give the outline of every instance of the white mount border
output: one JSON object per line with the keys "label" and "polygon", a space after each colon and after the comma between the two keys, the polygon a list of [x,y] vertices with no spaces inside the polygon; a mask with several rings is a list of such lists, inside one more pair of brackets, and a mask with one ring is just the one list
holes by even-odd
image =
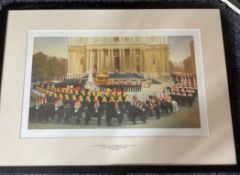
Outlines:
{"label": "white mount border", "polygon": [[[112,137],[116,137],[120,136],[124,137],[133,136],[144,136],[142,137],[151,136],[209,136],[207,111],[205,93],[205,88],[203,66],[202,51],[201,42],[200,29],[168,29],[150,30],[145,30],[29,30],[28,33],[27,52],[25,72],[25,77],[24,92],[22,110],[22,115],[21,132],[20,137],[24,138],[45,137]],[[110,128],[102,129],[96,128],[92,129],[28,129],[29,101],[30,102],[31,79],[32,65],[33,43],[34,37],[80,37],[82,36],[141,36],[193,36],[194,43],[195,57],[197,77],[198,91],[198,95],[200,116],[200,128],[178,128],[174,129],[170,128],[158,128],[160,129],[152,128],[134,128],[108,129]]]}

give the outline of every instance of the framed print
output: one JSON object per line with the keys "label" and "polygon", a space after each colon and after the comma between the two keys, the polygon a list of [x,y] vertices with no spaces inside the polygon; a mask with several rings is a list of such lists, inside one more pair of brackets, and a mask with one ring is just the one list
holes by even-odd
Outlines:
{"label": "framed print", "polygon": [[[206,107],[204,91],[200,39],[200,31],[196,29],[163,29],[161,30],[117,30],[41,31],[29,31],[28,38],[28,56],[26,64],[24,97],[21,133],[21,137],[50,137],[83,136],[144,136],[175,135],[179,136],[208,135]],[[58,52],[61,59],[45,54],[57,55]],[[70,105],[70,110],[66,107]],[[179,66],[175,63],[178,61]],[[55,67],[60,67],[60,70]]]}
{"label": "framed print", "polygon": [[[0,165],[36,166],[107,165],[236,165],[236,159],[229,98],[219,10],[159,10],[70,10],[60,11],[56,10],[34,11],[9,11],[7,28],[5,57],[2,82],[0,123],[1,156]],[[38,159],[34,158],[37,151]]]}

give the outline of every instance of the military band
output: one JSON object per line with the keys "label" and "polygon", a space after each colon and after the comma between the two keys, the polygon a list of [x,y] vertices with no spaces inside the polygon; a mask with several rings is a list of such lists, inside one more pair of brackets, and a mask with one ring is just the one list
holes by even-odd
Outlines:
{"label": "military band", "polygon": [[160,120],[162,116],[168,116],[169,114],[178,112],[178,106],[192,106],[197,95],[197,85],[195,76],[191,74],[172,73],[173,86],[162,89],[159,96],[154,93],[150,95],[146,101],[141,101],[135,94],[130,100],[128,93],[130,91],[141,91],[142,85],[142,81],[123,81],[119,80],[116,84],[112,81],[99,85],[100,89],[99,91],[92,91],[83,87],[81,83],[72,84],[68,84],[48,82],[43,82],[39,84],[34,84],[33,91],[36,95],[36,99],[34,105],[31,106],[29,111],[30,115],[29,119],[34,122],[39,122],[46,121],[44,122],[54,121],[66,124],[74,123],[78,125],[81,123],[87,125],[93,123],[93,118],[97,119],[97,125],[101,126],[103,121],[109,126],[114,124],[113,120],[117,121],[117,125],[122,125],[123,121],[127,120],[135,124],[139,121],[146,124],[149,117],[155,117]]}

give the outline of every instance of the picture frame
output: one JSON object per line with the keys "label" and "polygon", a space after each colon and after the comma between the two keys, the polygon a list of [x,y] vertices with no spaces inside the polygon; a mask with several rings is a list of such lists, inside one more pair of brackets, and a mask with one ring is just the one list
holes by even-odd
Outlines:
{"label": "picture frame", "polygon": [[[234,171],[234,167],[235,167],[234,165],[233,169]],[[181,169],[180,167],[179,169]],[[230,167],[231,169],[231,166]],[[194,167],[193,168],[194,170]],[[140,169],[141,169],[141,168],[140,167]],[[156,170],[156,169],[155,168],[155,170]]]}
{"label": "picture frame", "polygon": [[[51,30],[47,31],[28,31],[28,56],[26,66],[25,87],[28,87],[24,89],[26,95],[24,95],[24,100],[22,120],[21,137],[63,137],[62,133],[65,137],[69,137],[73,136],[75,137],[79,136],[83,137],[100,136],[162,136],[190,136],[194,135],[199,136],[203,135],[208,135],[207,118],[206,110],[205,106],[206,106],[204,98],[205,97],[204,93],[204,89],[203,80],[204,79],[203,74],[201,67],[202,67],[201,56],[200,35],[200,31],[196,29],[168,29],[164,30],[91,30],[80,30],[74,31],[68,30],[60,31],[56,30],[56,31]],[[172,46],[171,42],[172,38],[180,38],[178,39],[185,38],[191,36],[192,40],[193,46],[192,50],[195,58],[194,64],[196,64],[196,74],[198,83],[199,84],[195,86],[198,87],[198,91],[200,119],[200,128],[194,128],[194,125],[191,125],[181,128],[181,125],[176,124],[176,127],[168,127],[169,123],[161,128],[150,129],[152,124],[147,124],[140,129],[136,126],[137,128],[126,123],[126,127],[128,125],[129,129],[124,129],[120,127],[120,129],[114,128],[109,129],[105,128],[97,129],[102,125],[99,123],[98,127],[93,130],[92,129],[93,126],[89,126],[90,128],[81,125],[78,129],[74,127],[72,130],[71,127],[67,127],[68,131],[64,134],[65,130],[61,130],[62,127],[54,129],[50,127],[48,128],[44,128],[35,129],[32,126],[30,130],[28,125],[32,125],[36,124],[36,120],[32,122],[28,120],[30,120],[31,114],[28,105],[32,99],[37,94],[29,94],[29,87],[33,88],[29,84],[31,77],[31,69],[32,65],[37,64],[34,61],[34,55],[39,53],[38,52],[34,54],[32,48],[36,39],[43,39],[51,40],[51,38],[55,39],[67,37],[71,37],[70,42],[75,42],[74,40],[76,37],[76,42],[79,42],[79,36],[86,36],[90,38],[97,35],[101,40],[101,35],[102,37],[109,36],[120,36],[120,39],[125,39],[125,36],[131,36],[133,40],[135,36],[141,36],[143,40],[148,37],[157,36],[168,36],[169,44],[168,44],[170,55],[175,54],[174,51],[171,51]],[[106,107],[102,106],[101,98],[105,97],[110,100],[108,96],[101,93],[106,93],[109,89],[112,93],[122,93],[122,92],[129,97],[131,103],[133,103],[134,97],[141,99],[144,103],[144,100],[149,100],[149,97],[142,97],[142,91],[133,87],[128,86],[124,89],[124,84],[120,85],[121,84],[115,84],[118,85],[114,88],[108,87],[103,88],[108,84],[104,84],[96,89],[91,91],[102,94],[94,97],[100,98],[98,99],[100,105],[98,109],[100,110]],[[68,73],[69,75],[65,75],[64,81],[61,77],[59,82],[79,81],[77,80],[83,81],[87,78],[76,77],[76,73],[72,76],[70,70],[72,69],[77,70],[73,67],[81,60],[79,60],[72,65],[70,65],[71,61],[68,57]],[[109,82],[111,79],[110,75],[114,75],[119,77],[122,76],[129,76],[134,74],[128,72],[127,70],[123,71],[124,65],[121,61],[121,59],[126,62],[127,58],[126,53],[122,53],[118,65],[121,71],[122,72],[116,73],[109,69]],[[164,83],[164,80],[161,80],[161,76],[160,79],[161,83],[158,85],[150,85],[152,86],[156,86],[155,90],[149,86],[148,88],[142,87],[143,91],[150,91],[146,94],[153,95],[151,91],[153,91],[161,96],[162,93],[159,94],[160,88],[165,88],[163,87],[167,85],[159,85]],[[168,97],[174,98],[179,105],[177,107],[181,105],[184,106],[189,106],[184,103],[189,103],[187,99],[183,99],[184,97],[179,96],[178,99],[173,95]],[[122,122],[126,121],[126,117],[128,117],[131,124],[130,111],[125,112],[125,103],[123,100],[123,106],[121,110],[120,108],[119,114],[123,113],[125,115],[125,119],[123,118]],[[137,74],[141,74],[144,76],[149,76],[147,72],[149,68],[145,68],[145,71],[142,64],[137,68],[141,68],[142,70],[136,71]],[[118,48],[123,46],[122,44],[126,44],[125,49],[121,51],[127,52],[130,45],[124,41],[121,41],[124,43],[120,43],[122,46],[116,45],[116,48],[112,51],[116,51],[121,50]],[[104,48],[102,50],[98,49],[99,53],[101,51],[103,56],[105,50],[109,48],[111,49],[110,45],[108,46],[104,43],[102,47],[100,43],[98,47]],[[102,74],[105,73],[100,71],[101,68],[98,64],[98,68],[96,71],[95,84],[97,85],[98,74]],[[88,107],[82,112],[80,117],[83,123],[87,118],[81,115],[87,114],[86,110],[90,110],[88,106],[85,106]],[[99,122],[103,122],[103,117],[107,118],[108,109],[105,114],[100,114]],[[114,79],[114,81],[126,81],[126,84],[130,79],[118,78],[120,79]],[[81,94],[81,90],[73,95],[69,94],[70,96],[78,98],[80,97],[77,93]],[[159,115],[161,116],[161,114],[166,117],[164,114],[164,110],[161,104],[160,105],[161,110]],[[144,53],[145,61],[143,60],[147,65],[147,60],[151,59]],[[80,95],[83,99],[82,104],[83,106],[85,102],[86,95]],[[139,115],[134,120],[135,124],[139,123],[138,119]],[[80,86],[80,88],[86,91],[88,89],[83,86]],[[134,107],[138,107],[135,109],[140,109],[139,104],[135,104]],[[70,120],[74,120],[74,115],[78,115],[73,113]],[[146,118],[149,118],[150,113],[146,113]],[[101,54],[98,53],[97,59],[100,59]],[[144,83],[144,79],[148,82],[147,78],[142,78],[142,82]],[[59,118],[60,114],[59,113],[59,117],[56,111],[55,117]],[[100,64],[101,60],[99,60],[97,60],[96,63]],[[37,100],[42,99],[38,94]],[[83,69],[86,69],[87,65],[83,65]],[[168,86],[174,85],[176,83],[170,83]],[[172,113],[170,107],[167,112]],[[116,100],[115,102],[118,103],[117,96],[115,96]],[[108,65],[102,70],[106,70],[109,65]],[[95,115],[96,114],[92,114],[92,121]],[[94,52],[94,48],[88,50]],[[164,76],[168,79],[172,79],[168,76]],[[55,107],[58,100],[55,99]],[[144,106],[144,108],[151,110],[150,108]],[[147,52],[145,48],[145,50],[142,49],[142,52]],[[112,121],[118,116],[111,118]],[[106,57],[105,62],[110,58]],[[95,43],[93,43],[93,47],[96,47]],[[44,125],[41,121],[39,125]],[[58,93],[56,88],[55,95]],[[74,44],[73,48],[76,49],[76,47]],[[149,54],[153,54],[151,50]],[[132,51],[139,51],[136,49]],[[76,99],[75,103],[79,101]],[[120,126],[125,124],[123,122]],[[190,47],[187,45],[186,43],[186,47]],[[87,57],[82,59],[88,59]],[[130,59],[136,59],[135,57]],[[35,70],[32,68],[32,72]],[[70,78],[66,77],[66,76],[70,76]],[[130,80],[134,82],[136,80]],[[169,91],[166,88],[165,91]],[[63,98],[63,104],[64,102],[64,96]],[[40,134],[44,132],[46,134]],[[31,58],[33,54],[33,59]],[[75,57],[71,59],[76,59]],[[173,72],[175,70],[170,70]],[[78,108],[80,111],[81,107],[80,105],[80,109]],[[103,42],[100,40],[99,42]],[[87,60],[83,61],[86,62]],[[196,100],[195,99],[189,100]],[[36,119],[41,120],[43,119]],[[57,42],[54,43],[57,44]],[[51,45],[48,46],[51,47]],[[195,75],[195,69],[194,72]],[[189,97],[192,98],[192,96]],[[137,113],[134,114],[137,115]],[[88,41],[91,42],[93,41]],[[36,46],[39,47],[41,46]],[[63,49],[65,48],[60,48]],[[151,66],[150,69],[151,71]],[[150,101],[151,103],[151,98]],[[188,104],[191,105],[193,104]],[[195,114],[190,114],[193,115]]]}

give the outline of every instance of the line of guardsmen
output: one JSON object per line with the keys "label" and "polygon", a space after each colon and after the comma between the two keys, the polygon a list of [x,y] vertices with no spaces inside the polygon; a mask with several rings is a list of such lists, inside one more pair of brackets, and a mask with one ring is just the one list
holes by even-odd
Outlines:
{"label": "line of guardsmen", "polygon": [[194,102],[195,98],[195,96],[196,98],[198,93],[197,88],[197,84],[195,74],[189,73],[176,72],[172,74],[172,77],[175,84],[175,86],[174,86],[169,89],[171,93],[171,98],[172,96],[173,100],[176,100],[179,105],[182,106],[186,106],[187,104],[191,107]]}
{"label": "line of guardsmen", "polygon": [[[140,118],[145,124],[147,115],[146,112],[146,105],[142,102],[131,104],[127,95],[124,91],[113,91],[108,88],[106,92],[92,92],[88,90],[84,91],[85,90],[81,91],[80,95],[61,93],[46,91],[46,97],[41,99],[37,100],[35,105],[30,108],[30,120],[39,120],[37,121],[45,120],[47,121],[54,120],[56,116],[58,122],[60,122],[63,120],[64,123],[70,123],[74,115],[76,118],[76,124],[79,124],[83,119],[86,126],[90,122],[92,117],[96,117],[99,125],[101,125],[101,119],[104,115],[108,126],[112,125],[112,119],[115,118],[117,119],[119,125],[121,125],[123,120],[124,114],[128,115],[129,120],[136,124],[136,119]],[[85,117],[82,115],[85,114]]]}
{"label": "line of guardsmen", "polygon": [[76,118],[76,124],[78,124],[84,119],[84,124],[89,124],[92,117],[96,117],[98,121],[98,125],[101,125],[101,119],[104,115],[108,126],[112,125],[112,118],[116,118],[120,126],[125,115],[126,114],[131,121],[135,124],[138,117],[145,123],[148,115],[153,116],[153,111],[159,120],[161,114],[168,114],[174,111],[175,100],[180,105],[184,106],[187,104],[192,105],[197,94],[196,80],[195,80],[194,76],[186,74],[179,76],[178,74],[174,77],[179,77],[175,83],[175,86],[169,88],[170,94],[159,98],[154,95],[150,96],[146,103],[142,102],[135,97],[132,103],[130,103],[127,95],[125,92],[134,89],[135,84],[130,84],[130,81],[125,81],[129,84],[120,84],[116,89],[115,84],[108,86],[102,85],[102,88],[100,92],[92,92],[88,90],[85,90],[79,87],[73,88],[69,85],[57,87],[53,84],[48,84],[46,83],[40,86],[38,85],[34,86],[34,90],[40,93],[44,94],[45,98],[38,99],[35,105],[30,108],[30,120],[36,119],[39,121],[44,120],[54,120],[56,116],[58,122],[64,121],[64,123],[70,123],[74,115]]}
{"label": "line of guardsmen", "polygon": [[142,81],[140,80],[119,80],[117,81],[109,79],[109,80],[105,82],[101,82],[97,85],[100,87],[100,91],[103,91],[109,88],[109,89],[113,89],[126,91],[131,92],[137,92],[141,91],[142,87]]}
{"label": "line of guardsmen", "polygon": [[[54,93],[52,96],[52,93],[47,94],[46,98],[39,99],[34,106],[30,107],[30,120],[36,120],[40,121],[45,120],[47,121],[56,119],[59,122],[70,123],[74,115],[76,118],[76,124],[78,124],[83,120],[85,124],[89,124],[92,117],[97,118],[97,122],[100,127],[101,123],[101,119],[104,115],[108,126],[112,125],[112,119],[115,118],[117,119],[119,125],[121,125],[125,114],[133,124],[136,124],[137,117],[145,124],[148,116],[153,116],[153,111],[156,115],[156,118],[159,119],[162,114],[168,114],[174,111],[171,96],[165,96],[158,98],[155,96],[150,96],[146,103],[142,102],[135,96],[131,104],[128,97],[123,91],[117,95],[110,95],[111,91],[110,89],[106,94],[100,93],[96,94],[95,92],[86,91],[82,91],[80,96],[72,95],[72,96],[65,94],[66,95]],[[85,117],[82,115],[85,114]]]}
{"label": "line of guardsmen", "polygon": [[189,87],[193,86],[197,86],[196,78],[195,74],[190,73],[176,72],[174,73],[172,73],[172,78],[175,84],[181,84],[183,86],[189,86]]}

